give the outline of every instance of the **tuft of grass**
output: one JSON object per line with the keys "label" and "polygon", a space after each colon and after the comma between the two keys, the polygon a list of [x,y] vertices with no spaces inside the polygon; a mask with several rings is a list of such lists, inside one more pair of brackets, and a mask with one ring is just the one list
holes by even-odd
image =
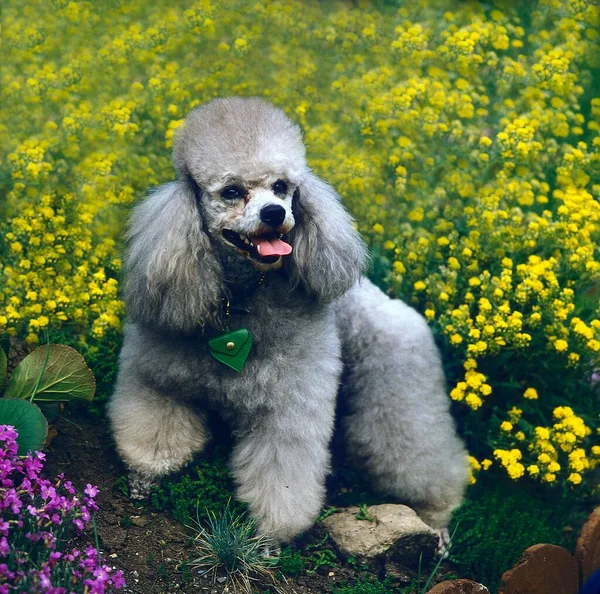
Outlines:
{"label": "tuft of grass", "polygon": [[201,569],[210,574],[216,579],[218,571],[224,571],[227,583],[233,586],[234,591],[252,594],[252,582],[258,576],[265,577],[272,576],[270,569],[274,564],[274,559],[264,554],[271,543],[267,535],[255,536],[255,521],[247,517],[245,512],[240,515],[227,504],[220,515],[206,511],[206,525],[203,526],[199,514],[194,525],[188,526],[197,532],[194,542],[198,556],[187,564],[191,567]]}

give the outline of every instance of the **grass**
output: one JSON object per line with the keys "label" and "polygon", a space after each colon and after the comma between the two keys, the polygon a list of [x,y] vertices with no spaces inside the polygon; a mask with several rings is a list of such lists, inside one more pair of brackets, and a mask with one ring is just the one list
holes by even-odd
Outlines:
{"label": "grass", "polygon": [[218,571],[224,571],[228,584],[233,585],[233,590],[250,594],[252,590],[252,582],[257,577],[273,576],[270,569],[274,564],[274,559],[264,554],[271,543],[267,535],[255,536],[255,522],[244,513],[238,514],[227,504],[223,511],[218,515],[213,512],[206,512],[207,520],[204,524],[198,515],[196,522],[189,527],[197,532],[194,541],[198,556],[189,563],[190,567],[203,570],[216,578]]}

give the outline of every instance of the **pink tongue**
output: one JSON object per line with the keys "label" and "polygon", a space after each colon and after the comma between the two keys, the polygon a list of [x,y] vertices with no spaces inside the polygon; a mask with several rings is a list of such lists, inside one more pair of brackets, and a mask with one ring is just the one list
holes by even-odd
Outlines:
{"label": "pink tongue", "polygon": [[292,247],[280,239],[275,238],[269,239],[256,237],[252,239],[252,241],[256,247],[258,252],[262,256],[284,256],[290,254],[292,251]]}

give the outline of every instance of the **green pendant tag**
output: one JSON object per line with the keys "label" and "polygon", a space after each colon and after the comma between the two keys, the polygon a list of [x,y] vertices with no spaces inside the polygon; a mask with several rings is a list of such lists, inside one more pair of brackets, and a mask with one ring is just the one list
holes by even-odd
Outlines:
{"label": "green pendant tag", "polygon": [[240,373],[249,355],[252,346],[253,338],[249,330],[244,328],[227,332],[208,341],[209,349],[212,356],[222,363]]}

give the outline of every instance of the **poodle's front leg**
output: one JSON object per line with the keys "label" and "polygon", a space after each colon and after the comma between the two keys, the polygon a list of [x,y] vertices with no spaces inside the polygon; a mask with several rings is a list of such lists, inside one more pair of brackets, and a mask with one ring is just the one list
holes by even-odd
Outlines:
{"label": "poodle's front leg", "polygon": [[208,431],[201,415],[189,406],[171,397],[162,394],[148,387],[131,368],[122,365],[115,390],[108,407],[108,413],[117,449],[130,471],[130,490],[132,498],[140,499],[148,495],[151,486],[159,477],[179,469],[192,459],[193,455],[202,450],[209,437]]}
{"label": "poodle's front leg", "polygon": [[232,470],[238,485],[237,497],[248,504],[252,517],[256,520],[258,533],[266,535],[277,544],[287,541],[309,528],[314,522],[323,504],[325,493],[325,478],[329,468],[329,442],[333,425],[333,403],[335,391],[331,393],[331,401],[323,402],[321,407],[315,409],[306,402],[286,403],[278,410],[270,410],[260,418],[254,420],[250,429],[242,434],[234,450],[232,461]]}

